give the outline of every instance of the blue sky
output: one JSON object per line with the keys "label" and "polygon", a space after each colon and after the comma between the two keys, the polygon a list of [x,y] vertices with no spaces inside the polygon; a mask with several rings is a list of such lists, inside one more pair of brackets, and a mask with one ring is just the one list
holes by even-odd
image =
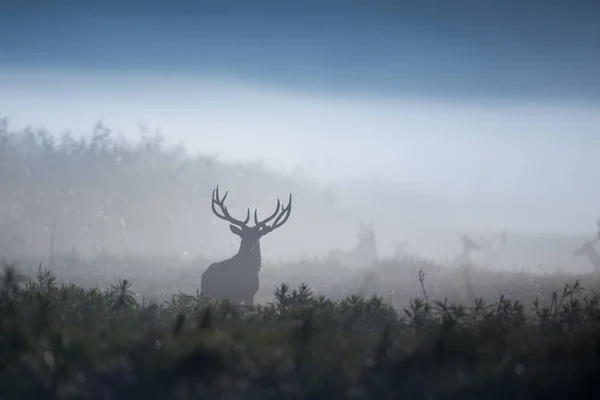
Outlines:
{"label": "blue sky", "polygon": [[[10,116],[15,125],[31,124],[80,131],[88,129],[98,119],[135,137],[139,121],[160,129],[171,142],[183,141],[190,149],[215,153],[231,159],[263,159],[275,167],[290,170],[299,166],[321,179],[370,178],[427,184],[441,195],[466,201],[494,203],[499,210],[506,202],[537,211],[529,217],[539,225],[556,214],[576,228],[598,210],[600,171],[596,164],[600,146],[600,10],[598,1],[386,1],[274,2],[108,1],[8,1],[0,18],[0,113]],[[552,204],[538,206],[550,197]]]}
{"label": "blue sky", "polygon": [[[238,78],[267,85],[307,90],[427,98],[469,99],[479,97],[535,99],[550,97],[576,101],[597,100],[600,95],[600,23],[600,6],[595,1],[559,1],[400,1],[258,2],[230,1],[216,5],[206,1],[63,1],[51,2],[62,6],[40,6],[45,2],[11,1],[15,10],[4,13],[1,29],[0,63],[6,66],[79,69],[104,71],[147,70],[168,73],[184,72]],[[35,8],[27,3],[39,3]]]}

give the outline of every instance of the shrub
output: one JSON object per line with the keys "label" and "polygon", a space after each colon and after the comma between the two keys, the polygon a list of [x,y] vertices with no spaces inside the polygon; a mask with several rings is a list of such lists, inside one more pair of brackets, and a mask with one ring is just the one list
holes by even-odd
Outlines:
{"label": "shrub", "polygon": [[58,283],[54,274],[39,267],[37,277],[26,279],[6,265],[0,283],[0,392],[7,398],[108,398],[112,399],[147,398],[371,398],[395,399],[400,398],[562,398],[567,395],[583,398],[598,393],[597,372],[600,353],[600,311],[598,294],[588,292],[577,282],[565,285],[563,292],[555,292],[547,305],[537,300],[531,307],[503,296],[491,304],[479,299],[464,305],[431,299],[425,290],[424,275],[419,275],[423,293],[401,311],[378,297],[348,296],[339,300],[328,299],[304,285],[292,290],[284,283],[275,290],[273,301],[256,307],[234,306],[224,301],[207,301],[198,295],[177,294],[163,304],[139,300],[131,290],[131,283],[121,279],[105,290]]}

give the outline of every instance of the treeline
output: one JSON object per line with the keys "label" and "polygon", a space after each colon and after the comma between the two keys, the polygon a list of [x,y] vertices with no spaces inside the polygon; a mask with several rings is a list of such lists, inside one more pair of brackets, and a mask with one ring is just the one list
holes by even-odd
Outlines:
{"label": "treeline", "polygon": [[[334,197],[325,189],[306,179],[283,175],[266,167],[259,162],[223,163],[215,156],[191,154],[182,146],[168,146],[159,134],[142,131],[138,141],[130,141],[98,122],[89,135],[76,136],[71,133],[53,134],[43,129],[12,131],[4,118],[0,123],[0,243],[14,251],[42,254],[72,250],[91,252],[105,248],[115,252],[188,254],[224,252],[237,245],[224,222],[214,220],[210,208],[210,195],[216,185],[231,192],[227,202],[233,212],[244,213],[246,207],[258,207],[261,214],[270,212],[278,196],[283,198],[293,192],[295,209],[288,228],[270,240],[275,254],[278,248],[302,239],[305,246],[319,246],[318,235],[306,235],[317,223],[327,227],[340,219],[342,214],[336,210]],[[288,246],[287,250],[302,251],[302,246]]]}

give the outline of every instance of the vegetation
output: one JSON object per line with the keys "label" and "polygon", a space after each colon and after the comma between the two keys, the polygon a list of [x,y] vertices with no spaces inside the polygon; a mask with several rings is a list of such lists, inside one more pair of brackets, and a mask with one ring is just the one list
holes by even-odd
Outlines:
{"label": "vegetation", "polygon": [[596,373],[600,359],[600,295],[586,292],[578,282],[567,285],[546,304],[535,302],[531,306],[503,297],[493,304],[477,298],[470,306],[432,300],[426,292],[425,274],[418,275],[423,293],[400,311],[377,297],[366,298],[355,295],[334,301],[315,294],[305,284],[292,291],[285,283],[275,291],[273,301],[261,306],[237,308],[225,302],[208,301],[193,295],[177,294],[170,301],[159,304],[137,299],[128,280],[118,281],[105,290],[58,283],[56,276],[40,267],[35,278],[27,280],[11,267],[4,268],[0,292],[0,392],[7,398],[105,399],[153,398],[374,398],[393,399],[470,398],[485,399],[508,398],[582,398],[599,393]]}
{"label": "vegetation", "polygon": [[217,156],[190,153],[182,146],[171,146],[157,133],[142,129],[139,140],[129,140],[99,122],[90,133],[80,136],[68,132],[57,135],[42,129],[12,130],[7,119],[0,119],[0,251],[12,251],[16,257],[24,254],[48,257],[51,235],[55,252],[66,252],[74,248],[85,254],[97,254],[105,248],[118,253],[157,255],[167,254],[197,256],[210,250],[222,253],[229,253],[231,234],[227,226],[214,226],[210,205],[210,194],[218,183],[223,190],[231,189],[235,192],[228,200],[230,210],[245,209],[249,206],[272,208],[276,197],[294,193],[294,200],[304,206],[295,211],[294,228],[273,239],[277,247],[301,238],[311,246],[319,246],[318,240],[303,234],[317,224],[338,226],[342,214],[334,205],[335,198],[317,183],[296,175],[279,174],[258,162],[230,163],[221,162]]}

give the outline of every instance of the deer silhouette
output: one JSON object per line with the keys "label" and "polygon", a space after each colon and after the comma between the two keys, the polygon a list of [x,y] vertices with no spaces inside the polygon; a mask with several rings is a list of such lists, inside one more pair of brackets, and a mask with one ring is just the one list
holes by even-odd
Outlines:
{"label": "deer silhouette", "polygon": [[472,251],[482,250],[483,247],[466,235],[461,235],[460,238],[462,242],[462,251],[458,258],[459,263],[464,264],[470,263],[471,259],[470,255]]}
{"label": "deer silhouette", "polygon": [[500,240],[499,247],[501,251],[505,251],[507,246],[507,234],[506,230],[502,230],[500,234]]}
{"label": "deer silhouette", "polygon": [[484,260],[487,265],[490,266],[490,265],[493,261],[495,253],[493,249],[494,242],[494,238],[480,238],[479,240],[479,244],[483,253]]}
{"label": "deer silhouette", "polygon": [[410,242],[409,240],[400,241],[398,240],[394,240],[395,249],[394,258],[397,260],[405,258],[407,255],[407,248]]}
{"label": "deer silhouette", "polygon": [[341,264],[341,265],[354,268],[367,266],[378,258],[375,236],[373,229],[373,223],[364,224],[361,220],[359,233],[357,235],[358,243],[356,247],[350,251],[336,250],[332,250],[327,256],[327,262],[334,264]]}
{"label": "deer silhouette", "polygon": [[594,273],[600,274],[600,256],[596,250],[594,245],[600,238],[596,238],[596,239],[589,241],[585,243],[574,251],[573,254],[575,256],[585,256],[594,269]]}
{"label": "deer silhouette", "polygon": [[458,261],[462,270],[463,280],[468,301],[472,302],[474,298],[474,287],[472,277],[472,270],[471,261],[470,255],[472,251],[481,250],[482,246],[476,242],[466,235],[461,235],[460,238],[462,242],[462,253],[458,256]]}
{"label": "deer silhouette", "polygon": [[[211,264],[203,273],[201,279],[201,296],[211,298],[226,299],[235,304],[243,302],[247,305],[254,306],[254,298],[260,287],[259,273],[262,261],[260,247],[260,239],[267,234],[280,227],[287,221],[291,213],[292,197],[290,193],[288,205],[283,208],[278,197],[275,211],[266,219],[259,221],[257,208],[254,213],[254,226],[249,227],[248,223],[250,219],[250,209],[248,208],[246,217],[244,221],[233,218],[226,207],[225,202],[228,192],[220,199],[218,186],[213,191],[211,204],[212,212],[219,218],[229,222],[231,232],[241,238],[239,252],[229,259]],[[266,225],[273,220],[272,225]],[[216,210],[218,206],[220,213]]]}

